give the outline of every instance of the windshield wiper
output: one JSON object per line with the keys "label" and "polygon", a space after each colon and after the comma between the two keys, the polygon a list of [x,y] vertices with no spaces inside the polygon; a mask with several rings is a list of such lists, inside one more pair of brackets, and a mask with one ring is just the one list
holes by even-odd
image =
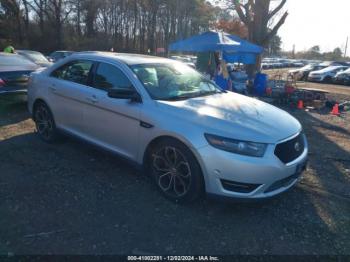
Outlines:
{"label": "windshield wiper", "polygon": [[180,95],[172,96],[160,99],[161,100],[171,101],[184,100],[191,98],[197,97],[195,96],[197,95],[190,94],[184,94]]}
{"label": "windshield wiper", "polygon": [[161,100],[171,101],[184,100],[192,98],[206,96],[215,94],[219,93],[223,93],[222,92],[217,90],[212,90],[214,91],[210,91],[191,93],[179,95],[169,97],[160,99]]}

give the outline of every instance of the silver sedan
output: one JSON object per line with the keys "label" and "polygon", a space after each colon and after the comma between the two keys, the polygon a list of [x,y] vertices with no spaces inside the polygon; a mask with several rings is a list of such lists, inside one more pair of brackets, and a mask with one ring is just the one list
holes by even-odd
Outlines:
{"label": "silver sedan", "polygon": [[259,199],[272,197],[287,190],[296,184],[306,166],[308,149],[306,138],[298,121],[286,112],[255,99],[222,90],[193,69],[180,62],[167,59],[140,55],[93,52],[75,53],[44,71],[32,74],[28,90],[28,107],[34,119],[39,136],[46,142],[53,142],[63,132],[80,138],[132,161],[142,167],[154,180],[159,190],[168,198],[175,201],[190,201],[198,198],[204,192],[213,195],[232,198]]}

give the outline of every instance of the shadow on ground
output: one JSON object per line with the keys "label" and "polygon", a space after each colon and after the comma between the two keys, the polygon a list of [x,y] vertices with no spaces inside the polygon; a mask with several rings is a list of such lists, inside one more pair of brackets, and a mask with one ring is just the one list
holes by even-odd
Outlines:
{"label": "shadow on ground", "polygon": [[26,96],[22,95],[1,95],[0,98],[0,128],[4,126],[19,123],[19,122],[29,118],[30,117],[29,113],[25,113],[27,112],[27,107]]}
{"label": "shadow on ground", "polygon": [[[68,138],[58,144],[49,145],[41,142],[34,133],[13,136],[0,142],[0,208],[2,212],[0,219],[0,253],[29,254],[219,254],[350,254],[349,239],[350,219],[350,200],[347,190],[349,186],[349,177],[342,171],[342,167],[349,167],[349,163],[325,158],[340,155],[348,159],[349,153],[322,133],[315,127],[325,124],[305,113],[298,112],[296,115],[304,124],[311,147],[310,166],[302,183],[290,191],[273,200],[257,203],[230,203],[204,199],[190,205],[178,205],[165,199],[157,192],[150,179],[119,158],[96,149],[81,142]],[[340,130],[334,127],[341,136],[349,136],[348,130]]]}

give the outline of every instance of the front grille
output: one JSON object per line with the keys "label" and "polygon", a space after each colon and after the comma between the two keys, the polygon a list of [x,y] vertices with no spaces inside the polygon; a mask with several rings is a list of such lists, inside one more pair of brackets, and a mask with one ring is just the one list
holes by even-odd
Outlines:
{"label": "front grille", "polygon": [[259,184],[255,184],[241,183],[233,181],[225,180],[221,180],[222,185],[224,189],[230,191],[240,193],[249,193],[253,191],[261,185]]}
{"label": "front grille", "polygon": [[291,162],[296,159],[303,153],[305,146],[303,134],[299,134],[298,136],[292,139],[277,145],[274,152],[277,157],[284,163],[286,164]]}

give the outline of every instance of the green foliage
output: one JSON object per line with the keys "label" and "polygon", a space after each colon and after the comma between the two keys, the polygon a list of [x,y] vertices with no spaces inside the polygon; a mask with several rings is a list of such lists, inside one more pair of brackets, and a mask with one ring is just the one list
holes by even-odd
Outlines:
{"label": "green foliage", "polygon": [[279,55],[281,51],[281,47],[282,41],[280,36],[276,35],[270,40],[267,50],[269,56],[275,56]]}
{"label": "green foliage", "polygon": [[[318,60],[327,61],[347,61],[350,59],[348,58],[344,58],[343,55],[341,48],[337,47],[331,52],[321,52],[321,48],[317,45],[312,47],[309,50],[301,52],[297,52],[294,56],[295,58],[300,59]],[[285,52],[285,53],[282,54],[290,57],[293,57],[292,53]]]}

